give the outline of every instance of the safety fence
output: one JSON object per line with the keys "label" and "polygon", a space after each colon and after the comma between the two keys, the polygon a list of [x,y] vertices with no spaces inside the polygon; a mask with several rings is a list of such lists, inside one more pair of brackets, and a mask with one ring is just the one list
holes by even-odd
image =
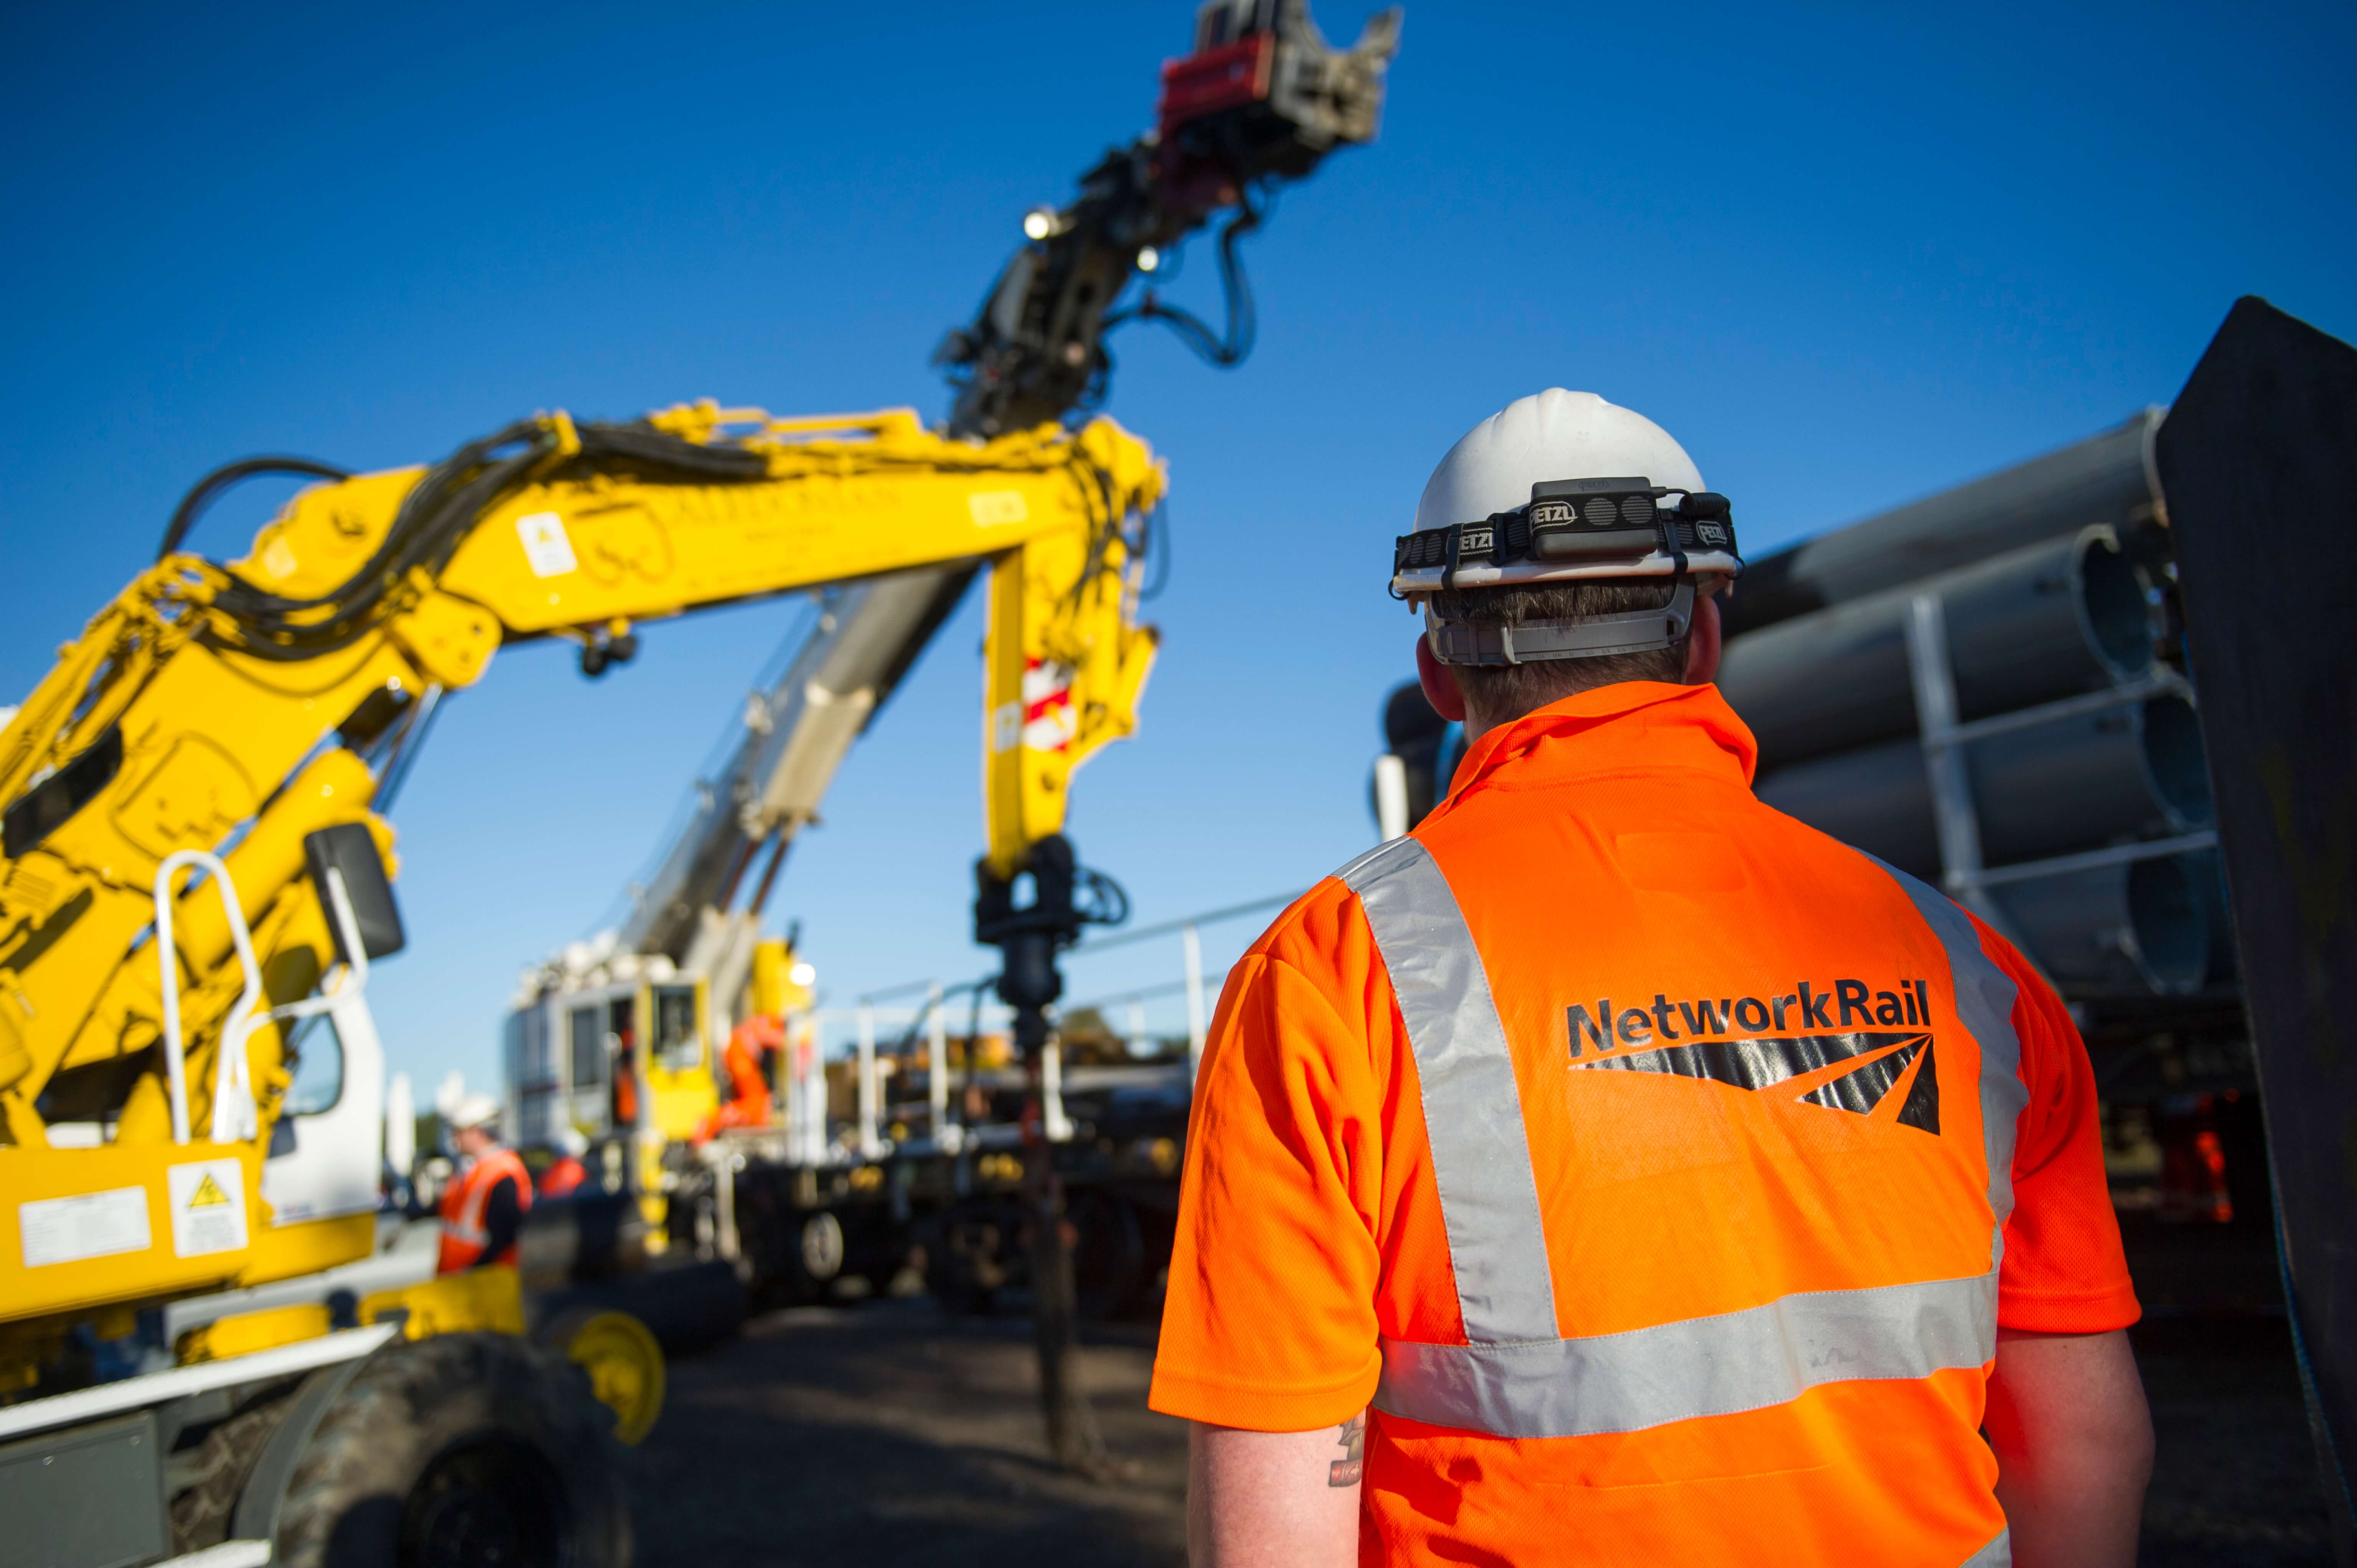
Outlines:
{"label": "safety fence", "polygon": [[[927,1071],[930,1141],[952,1153],[977,1132],[961,1127],[952,1092],[976,1072],[953,1067],[949,1047],[953,1030],[966,1040],[970,1053],[985,1035],[1009,1029],[1013,1012],[990,994],[995,976],[952,983],[932,977],[880,987],[857,995],[852,1005],[816,1007],[796,1020],[804,1034],[789,1056],[782,1090],[790,1159],[817,1162],[850,1155],[873,1160],[886,1149],[881,1055],[909,1053],[921,1039]],[[1126,1026],[1122,1036],[1131,1057],[1147,1060],[1162,1055],[1162,1042],[1146,1035],[1146,1004],[1177,995],[1184,1000],[1189,1077],[1200,1064],[1214,999],[1227,970],[1205,971],[1202,929],[1283,908],[1302,896],[1297,891],[1222,907],[1132,930],[1115,931],[1076,945],[1061,956],[1066,964],[1081,963],[1112,951],[1157,941],[1176,941],[1177,977],[1091,993],[1059,1009],[1067,1018],[1086,1009]],[[1042,1060],[1042,1130],[1050,1142],[1062,1142],[1073,1133],[1063,1106],[1065,1069],[1060,1048],[1052,1041]],[[845,1138],[830,1134],[823,1066],[830,1058],[854,1061],[854,1115]]]}

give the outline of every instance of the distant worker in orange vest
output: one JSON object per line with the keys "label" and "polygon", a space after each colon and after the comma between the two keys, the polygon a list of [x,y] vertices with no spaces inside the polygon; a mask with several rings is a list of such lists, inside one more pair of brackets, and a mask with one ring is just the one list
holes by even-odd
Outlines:
{"label": "distant worker in orange vest", "polygon": [[490,1095],[477,1094],[467,1096],[447,1118],[461,1165],[441,1197],[441,1235],[437,1273],[451,1273],[490,1264],[515,1265],[522,1218],[533,1203],[531,1176],[519,1155],[498,1142],[497,1129],[501,1107]]}
{"label": "distant worker in orange vest", "polygon": [[2138,1315],[2104,1181],[2091,1064],[2062,1003],[2007,942],[1937,891],[1757,802],[1754,740],[1717,691],[1720,593],[1739,568],[1729,509],[1666,431],[1592,394],[1549,390],[1485,420],[1447,454],[1394,553],[1392,588],[1425,618],[1416,654],[1425,693],[1469,740],[1446,799],[1412,832],[1359,857],[1294,904],[1231,971],[1198,1083],[1151,1404],[1192,1421],[1189,1548],[1195,1564],[1448,1563],[2124,1568],[2133,1562],[2152,1434],[2125,1329]]}
{"label": "distant worker in orange vest", "polygon": [[635,1128],[639,1121],[638,1077],[632,1030],[626,1026],[609,1039],[613,1039],[611,1101],[613,1123],[618,1128]]}
{"label": "distant worker in orange vest", "polygon": [[587,1151],[587,1139],[577,1129],[567,1126],[559,1130],[553,1141],[558,1155],[541,1174],[538,1184],[538,1196],[543,1198],[556,1198],[570,1196],[586,1182],[589,1175],[582,1157]]}
{"label": "distant worker in orange vest", "polygon": [[773,1015],[757,1014],[735,1026],[725,1049],[723,1062],[731,1088],[731,1096],[705,1116],[693,1133],[691,1142],[699,1146],[729,1127],[764,1127],[770,1121],[771,1090],[764,1065],[769,1056],[783,1047],[785,1036],[783,1020]]}

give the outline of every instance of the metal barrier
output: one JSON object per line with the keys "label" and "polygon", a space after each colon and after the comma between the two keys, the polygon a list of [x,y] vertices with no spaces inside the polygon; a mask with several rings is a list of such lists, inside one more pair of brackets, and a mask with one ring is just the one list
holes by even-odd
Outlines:
{"label": "metal barrier", "polygon": [[[984,1000],[993,981],[988,977],[951,986],[932,978],[895,983],[860,993],[850,1007],[819,1007],[800,1015],[790,1030],[782,1092],[787,1159],[795,1164],[823,1165],[878,1159],[897,1147],[883,1127],[884,1099],[877,1052],[879,1030],[903,1029],[903,1041],[923,1031],[928,1071],[928,1136],[898,1144],[903,1152],[956,1154],[977,1140],[978,1130],[965,1126],[951,1095],[961,1075],[949,1064],[947,1014],[956,998],[971,1000],[970,1051],[985,1021],[1005,1027],[1012,1012],[997,1002]],[[1178,940],[1179,979],[1115,991],[1064,1007],[1063,1011],[1127,1009],[1128,1039],[1133,1045],[1145,1038],[1144,1005],[1146,1001],[1179,993],[1185,1000],[1189,1078],[1199,1069],[1211,1012],[1211,987],[1223,982],[1227,972],[1205,972],[1201,928],[1288,905],[1302,895],[1297,891],[1224,907],[1079,944],[1065,956],[1073,961],[1175,935]],[[855,1111],[845,1144],[839,1147],[828,1133],[823,1070],[830,1032],[848,1027],[854,1069]],[[1076,1131],[1064,1106],[1065,1070],[1060,1045],[1051,1039],[1041,1062],[1042,1133],[1051,1142],[1067,1142]],[[922,993],[921,1006],[882,1005],[886,999]]]}
{"label": "metal barrier", "polygon": [[[1963,748],[1974,741],[2029,729],[2050,722],[2139,704],[2162,695],[2192,703],[2192,689],[2171,672],[2159,672],[2111,688],[1970,723],[1960,723],[1954,675],[1950,660],[1943,597],[1937,591],[1915,594],[1904,630],[1919,720],[1919,739],[1931,788],[1944,888],[2038,962],[2034,945],[2021,938],[2017,922],[1992,895],[1990,889],[2215,849],[2216,833],[2209,829],[1988,868],[1983,859],[1980,813]],[[2197,988],[2207,967],[2206,961],[2193,964],[2190,983],[2142,963],[2147,981],[2157,991]],[[2201,918],[2198,900],[2188,918]],[[2122,911],[2134,922],[2134,907]]]}

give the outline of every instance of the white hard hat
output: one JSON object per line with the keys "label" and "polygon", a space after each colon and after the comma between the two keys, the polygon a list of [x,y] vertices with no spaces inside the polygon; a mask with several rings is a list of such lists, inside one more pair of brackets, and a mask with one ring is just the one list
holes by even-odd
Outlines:
{"label": "white hard hat", "polygon": [[1741,571],[1727,499],[1706,490],[1700,471],[1682,446],[1652,421],[1592,393],[1554,388],[1517,400],[1466,434],[1444,457],[1423,490],[1412,532],[1395,538],[1392,589],[1402,598],[1467,588],[1595,579],[1669,578],[1677,585],[1666,608],[1582,622],[1526,622],[1505,630],[1489,623],[1440,623],[1426,604],[1433,651],[1444,663],[1510,665],[1541,660],[1598,657],[1668,647],[1684,636],[1692,618],[1696,577],[1728,578]]}
{"label": "white hard hat", "polygon": [[1706,489],[1696,466],[1680,444],[1652,420],[1593,393],[1553,388],[1516,400],[1471,429],[1445,456],[1424,489],[1413,525],[1417,532],[1483,520],[1529,504],[1533,485],[1545,481],[1640,477],[1678,491],[1701,492]]}
{"label": "white hard hat", "polygon": [[565,1126],[557,1131],[554,1140],[554,1145],[562,1154],[577,1159],[587,1151],[588,1142],[586,1136],[575,1127]]}
{"label": "white hard hat", "polygon": [[474,1128],[487,1128],[494,1132],[501,1112],[500,1103],[490,1094],[475,1093],[461,1098],[447,1115],[447,1122],[453,1132]]}

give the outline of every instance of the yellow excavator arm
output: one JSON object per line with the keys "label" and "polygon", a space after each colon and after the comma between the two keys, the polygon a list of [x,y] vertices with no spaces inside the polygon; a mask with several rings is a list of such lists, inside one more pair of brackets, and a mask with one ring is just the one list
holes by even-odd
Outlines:
{"label": "yellow excavator arm", "polygon": [[[927,566],[986,561],[994,569],[987,639],[986,808],[990,863],[1004,875],[1021,866],[1032,843],[1060,828],[1068,774],[1103,744],[1131,733],[1156,635],[1134,620],[1141,532],[1162,497],[1163,471],[1146,446],[1103,417],[1071,434],[1053,424],[977,444],[929,432],[911,410],[784,421],[705,404],[671,409],[607,438],[625,442],[622,455],[585,455],[582,433],[561,413],[535,422],[549,447],[529,480],[486,510],[439,574],[415,584],[390,634],[425,680],[453,689],[471,683],[497,645],[546,634],[577,639],[592,652],[631,636],[634,624],[724,603]],[[259,536],[238,575],[285,598],[323,596],[376,553],[424,472],[404,469],[312,490]],[[749,472],[656,478],[649,471],[667,454],[649,437],[737,460]],[[282,635],[299,647],[309,628],[294,624]]]}
{"label": "yellow excavator arm", "polygon": [[[287,1081],[278,1028],[251,1015],[310,995],[339,951],[306,842],[322,829],[361,824],[391,868],[392,829],[370,809],[378,780],[362,753],[427,697],[477,683],[502,645],[554,635],[580,642],[587,662],[623,654],[641,621],[907,569],[969,563],[991,569],[984,746],[989,863],[1008,877],[1061,822],[1070,773],[1102,745],[1130,733],[1157,638],[1135,619],[1138,566],[1165,474],[1146,446],[1105,418],[970,442],[929,433],[910,411],[792,421],[704,405],[671,409],[631,425],[577,424],[560,413],[522,423],[436,467],[364,475],[304,490],[227,566],[176,553],[140,575],[89,625],[0,736],[0,800],[9,800],[0,879],[0,1161],[12,1192],[46,1193],[53,1120],[102,1123],[113,1158],[183,1158],[200,1151],[257,1161]],[[263,983],[252,998],[220,888],[165,877],[183,1059],[170,1072],[157,929],[159,868],[181,851],[220,851]],[[0,1260],[0,1321],[124,1294],[119,1283],[70,1284],[79,1269],[25,1271],[13,1246]],[[218,1047],[245,1027],[246,1076],[221,1072]],[[233,1082],[253,1104],[223,1122],[214,1099]]]}
{"label": "yellow excavator arm", "polygon": [[[987,853],[977,871],[976,938],[1003,950],[998,990],[1034,1062],[1060,989],[1056,952],[1124,902],[1060,833],[1071,770],[1132,726],[1157,640],[1135,618],[1142,559],[1165,479],[1148,448],[1103,418],[1078,424],[1112,374],[1103,335],[1125,323],[1159,323],[1215,365],[1242,360],[1254,323],[1236,245],[1266,214],[1266,194],[1374,134],[1399,16],[1380,13],[1351,48],[1329,47],[1299,0],[1220,1],[1199,11],[1194,53],[1165,66],[1155,129],[1092,165],[1064,208],[1038,209],[974,317],[942,341],[956,403],[940,433],[907,411],[794,421],[698,403],[627,424],[577,424],[560,413],[519,422],[430,467],[347,478],[306,460],[249,459],[211,475],[185,502],[158,560],[93,618],[0,735],[0,1402],[25,1388],[67,1324],[87,1318],[115,1338],[135,1305],[319,1270],[369,1250],[367,1213],[273,1225],[259,1184],[289,1079],[284,1030],[301,1014],[356,1005],[368,959],[397,949],[392,831],[373,807],[407,765],[440,696],[479,682],[500,647],[541,637],[574,639],[588,674],[630,655],[640,623],[719,605],[860,580],[874,682],[813,734],[796,787],[906,666],[976,569],[990,569],[984,743]],[[206,497],[248,473],[291,470],[335,478],[297,496],[240,561],[220,565],[175,548]],[[1216,246],[1227,320],[1219,333],[1155,289],[1166,256],[1228,209]],[[761,824],[777,866],[792,815]]]}

